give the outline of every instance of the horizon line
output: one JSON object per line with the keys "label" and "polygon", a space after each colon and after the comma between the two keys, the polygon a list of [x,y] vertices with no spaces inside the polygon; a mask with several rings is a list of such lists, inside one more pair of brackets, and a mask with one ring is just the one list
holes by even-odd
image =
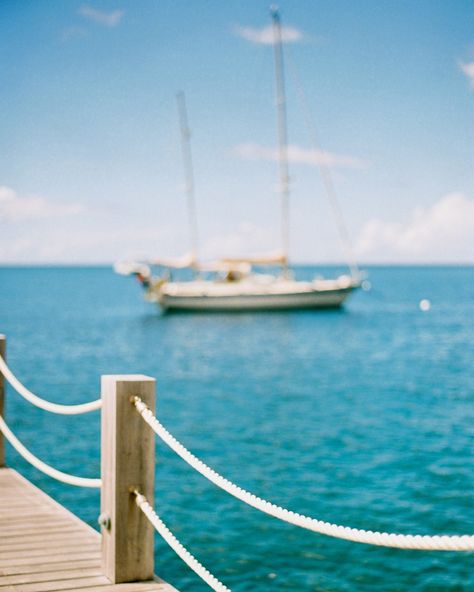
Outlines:
{"label": "horizon line", "polygon": [[[115,262],[18,262],[0,262],[0,269],[5,268],[52,268],[75,267],[103,268],[109,267],[113,268]],[[474,261],[470,262],[449,261],[445,262],[439,262],[435,261],[429,262],[404,262],[400,261],[382,262],[373,261],[358,264],[359,268],[368,267],[474,267]],[[349,267],[346,262],[315,262],[295,261],[289,266],[300,267]],[[266,267],[264,266],[255,266],[258,267]]]}

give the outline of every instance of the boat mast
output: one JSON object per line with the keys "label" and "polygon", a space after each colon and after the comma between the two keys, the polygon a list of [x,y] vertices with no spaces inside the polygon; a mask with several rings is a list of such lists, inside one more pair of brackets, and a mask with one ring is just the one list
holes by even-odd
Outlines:
{"label": "boat mast", "polygon": [[283,269],[283,276],[288,276],[289,232],[289,197],[290,195],[289,184],[287,133],[286,99],[285,92],[281,22],[278,7],[272,6],[270,10],[273,23],[273,37],[276,87],[277,126],[278,134],[278,153],[280,184],[281,202],[281,233],[282,249],[284,258]]}
{"label": "boat mast", "polygon": [[193,264],[196,264],[198,259],[198,231],[197,214],[195,198],[193,164],[190,142],[191,134],[188,123],[186,105],[184,92],[180,91],[176,96],[181,133],[181,141],[182,153],[185,177],[185,187],[187,198],[188,219],[191,244],[191,251]]}

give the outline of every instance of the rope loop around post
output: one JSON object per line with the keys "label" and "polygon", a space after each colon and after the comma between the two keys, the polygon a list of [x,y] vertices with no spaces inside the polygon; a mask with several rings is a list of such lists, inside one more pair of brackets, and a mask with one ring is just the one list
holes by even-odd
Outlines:
{"label": "rope loop around post", "polygon": [[66,405],[53,403],[43,399],[33,393],[24,386],[16,377],[5,362],[4,358],[0,354],[0,372],[15,390],[25,399],[35,406],[42,409],[53,413],[67,415],[73,415],[86,413],[100,409],[102,404],[101,398],[87,403],[74,405]]}
{"label": "rope loop around post", "polygon": [[172,533],[153,508],[149,503],[145,496],[140,493],[136,488],[132,492],[135,496],[136,504],[161,536],[182,560],[212,589],[216,592],[232,592],[206,569],[178,540]]}
{"label": "rope loop around post", "polygon": [[45,474],[57,480],[67,484],[81,487],[96,488],[101,488],[101,480],[74,476],[58,470],[45,463],[32,454],[17,438],[10,429],[2,417],[0,415],[0,430],[8,441],[23,458],[33,466]]}
{"label": "rope loop around post", "polygon": [[171,449],[194,469],[217,486],[236,498],[253,507],[263,512],[281,520],[308,530],[329,536],[354,542],[394,548],[433,551],[474,551],[474,535],[418,535],[377,532],[353,528],[334,524],[306,516],[286,509],[263,499],[245,490],[227,479],[209,467],[189,451],[175,438],[171,435],[139,397],[134,397],[132,402],[144,420],[153,430]]}

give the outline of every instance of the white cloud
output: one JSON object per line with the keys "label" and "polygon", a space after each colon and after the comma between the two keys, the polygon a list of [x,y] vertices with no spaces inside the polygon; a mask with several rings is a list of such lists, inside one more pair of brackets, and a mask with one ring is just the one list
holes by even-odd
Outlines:
{"label": "white cloud", "polygon": [[[272,25],[269,25],[259,29],[248,27],[236,27],[235,30],[236,34],[244,39],[253,43],[259,44],[272,45],[274,42],[274,34]],[[304,39],[305,35],[301,30],[290,26],[282,26],[281,31],[282,41],[287,43],[292,42],[298,42]]]}
{"label": "white cloud", "polygon": [[472,86],[474,87],[474,62],[469,62],[471,63],[460,63],[460,67],[462,71],[466,76],[469,80]]}
{"label": "white cloud", "polygon": [[275,238],[269,229],[263,228],[251,222],[242,222],[234,232],[229,232],[223,235],[215,236],[204,241],[201,251],[204,259],[212,259],[225,257],[257,255],[264,254],[271,251]]}
{"label": "white cloud", "polygon": [[108,12],[98,10],[92,7],[87,5],[83,5],[78,9],[78,14],[96,23],[106,27],[112,28],[117,26],[123,18],[124,14],[124,10],[116,10]]}
{"label": "white cloud", "polygon": [[80,39],[87,37],[87,31],[83,27],[71,26],[72,27],[65,28],[62,32],[61,37],[61,41],[65,43],[69,41]]}
{"label": "white cloud", "polygon": [[[287,152],[289,161],[293,163],[305,164],[312,166],[322,166],[352,168],[363,168],[368,166],[368,162],[357,157],[345,155],[336,154],[321,150],[304,148],[296,145],[289,145]],[[236,146],[233,150],[234,154],[240,158],[250,160],[256,160],[279,161],[279,153],[277,148],[264,146],[254,143],[246,143]]]}
{"label": "white cloud", "polygon": [[129,224],[116,225],[111,223],[110,218],[92,211],[87,217],[79,217],[60,225],[52,221],[39,225],[22,226],[22,233],[12,226],[8,230],[0,233],[0,263],[16,264],[20,263],[35,264],[100,263],[122,259],[136,259],[147,258],[157,253],[161,254],[160,243],[166,242],[166,233],[156,228],[130,228]]}
{"label": "white cloud", "polygon": [[428,208],[419,207],[414,209],[408,222],[404,224],[388,222],[378,219],[368,220],[356,242],[356,251],[361,258],[377,261],[393,261],[410,263],[419,262],[447,262],[474,263],[474,200],[467,198],[463,193],[452,193],[445,196]]}
{"label": "white cloud", "polygon": [[9,221],[19,221],[27,219],[44,218],[48,218],[60,216],[75,215],[80,213],[85,209],[80,203],[68,203],[49,200],[43,197],[34,195],[28,196],[20,196],[11,188],[4,186],[0,186],[0,218]]}

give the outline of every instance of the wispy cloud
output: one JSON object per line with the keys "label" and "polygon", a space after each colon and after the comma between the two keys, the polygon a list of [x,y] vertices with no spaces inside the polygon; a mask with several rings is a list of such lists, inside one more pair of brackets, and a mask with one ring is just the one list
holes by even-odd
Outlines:
{"label": "wispy cloud", "polygon": [[241,223],[236,230],[221,235],[208,238],[204,243],[202,247],[202,256],[206,259],[210,259],[237,256],[245,256],[256,255],[269,252],[275,239],[269,229],[257,225],[249,221]]}
{"label": "wispy cloud", "polygon": [[[253,43],[258,44],[270,45],[274,43],[274,34],[272,25],[269,25],[262,28],[243,27],[239,26],[235,27],[235,33],[242,38]],[[281,31],[282,41],[288,43],[293,43],[302,41],[305,38],[305,34],[300,30],[291,26],[282,26]]]}
{"label": "wispy cloud", "polygon": [[465,63],[461,63],[459,64],[462,71],[466,76],[470,82],[471,86],[473,86],[474,88],[474,60],[473,62]]}
{"label": "wispy cloud", "polygon": [[378,261],[421,262],[449,262],[474,263],[474,200],[467,197],[462,193],[452,193],[445,196],[428,208],[417,208],[413,210],[408,221],[404,224],[389,222],[378,219],[368,220],[356,242],[356,249],[360,257],[367,258]]}
{"label": "wispy cloud", "polygon": [[0,263],[100,263],[122,259],[136,260],[145,259],[156,253],[163,253],[171,255],[181,252],[182,242],[177,239],[174,249],[169,246],[175,239],[177,233],[172,230],[158,228],[154,222],[145,228],[147,221],[131,227],[128,219],[119,224],[110,225],[110,213],[106,215],[96,211],[91,211],[85,216],[79,216],[65,224],[57,224],[55,220],[38,224],[29,223],[25,219],[21,234],[12,224],[0,233]]}
{"label": "wispy cloud", "polygon": [[85,18],[90,20],[100,25],[111,28],[118,26],[124,15],[124,10],[116,10],[108,12],[101,11],[91,6],[87,5],[83,5],[78,9],[78,14]]}
{"label": "wispy cloud", "polygon": [[11,188],[4,186],[0,186],[0,218],[12,222],[20,221],[28,219],[47,218],[62,216],[75,215],[83,212],[84,208],[82,204],[76,203],[68,203],[49,200],[43,197],[34,195],[28,196],[20,196]]}
{"label": "wispy cloud", "polygon": [[[357,157],[346,155],[336,154],[321,150],[304,148],[296,145],[289,145],[287,150],[289,162],[304,164],[312,166],[323,166],[347,168],[364,168],[370,164],[363,159]],[[279,157],[279,153],[277,148],[264,146],[254,143],[245,143],[237,146],[233,149],[233,153],[239,158],[249,160],[257,160],[278,161]]]}
{"label": "wispy cloud", "polygon": [[87,36],[87,32],[85,28],[76,26],[66,27],[62,32],[61,37],[61,42],[66,42],[78,39],[81,39]]}

